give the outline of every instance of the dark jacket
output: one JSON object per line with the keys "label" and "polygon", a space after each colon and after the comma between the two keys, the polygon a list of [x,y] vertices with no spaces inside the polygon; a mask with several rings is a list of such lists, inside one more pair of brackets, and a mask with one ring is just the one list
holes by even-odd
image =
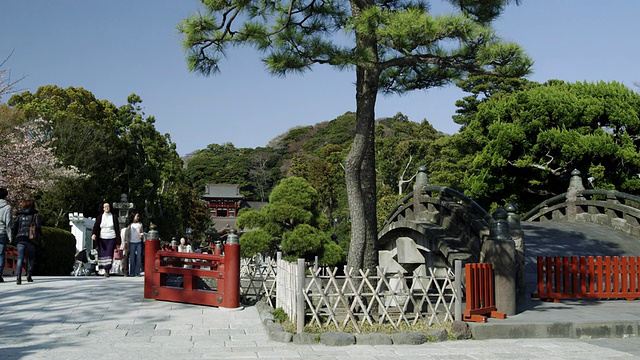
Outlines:
{"label": "dark jacket", "polygon": [[[13,236],[17,242],[24,241],[28,241],[29,233],[29,228],[32,222],[34,217],[38,212],[33,206],[29,208],[23,208],[18,210],[15,220],[13,222],[12,230]],[[38,234],[41,234],[41,221],[39,217],[36,217],[35,220]]]}

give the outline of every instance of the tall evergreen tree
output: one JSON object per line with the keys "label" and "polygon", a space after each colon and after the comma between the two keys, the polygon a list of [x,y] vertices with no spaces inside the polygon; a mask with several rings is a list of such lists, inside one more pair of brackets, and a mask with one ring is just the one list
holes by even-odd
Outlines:
{"label": "tall evergreen tree", "polygon": [[453,135],[453,140],[468,166],[463,176],[466,193],[485,207],[500,206],[506,202],[515,202],[523,212],[552,196],[566,191],[571,171],[578,168],[584,176],[593,178],[591,186],[601,189],[615,189],[627,192],[636,192],[640,187],[640,118],[640,95],[618,83],[565,83],[556,79],[543,84],[530,84],[520,91],[498,93],[479,105],[473,115],[466,119],[467,125],[457,134]]}
{"label": "tall evergreen tree", "polygon": [[531,62],[517,45],[500,41],[488,24],[500,14],[510,0],[448,0],[454,7],[456,14],[436,16],[429,12],[429,4],[425,1],[400,0],[396,1],[382,0],[320,1],[310,0],[292,1],[202,1],[206,9],[180,22],[179,29],[185,35],[184,46],[189,51],[188,65],[191,70],[209,75],[219,71],[219,61],[230,47],[242,45],[254,46],[265,55],[264,62],[272,73],[280,75],[308,70],[315,64],[327,65],[342,69],[356,69],[356,126],[353,144],[345,162],[345,175],[351,217],[351,241],[347,265],[354,268],[372,268],[377,264],[376,185],[374,140],[375,104],[379,92],[400,93],[445,85],[470,73],[491,73],[502,76],[520,76],[528,72]]}

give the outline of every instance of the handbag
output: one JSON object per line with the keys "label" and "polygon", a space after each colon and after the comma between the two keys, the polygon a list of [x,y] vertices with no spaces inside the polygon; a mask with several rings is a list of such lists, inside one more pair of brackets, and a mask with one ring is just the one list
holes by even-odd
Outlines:
{"label": "handbag", "polygon": [[114,260],[122,260],[124,255],[123,252],[123,251],[119,246],[116,246],[115,250],[114,248],[114,257],[113,255]]}
{"label": "handbag", "polygon": [[36,213],[33,217],[29,227],[28,239],[34,243],[38,243],[38,231],[36,221],[37,217]]}

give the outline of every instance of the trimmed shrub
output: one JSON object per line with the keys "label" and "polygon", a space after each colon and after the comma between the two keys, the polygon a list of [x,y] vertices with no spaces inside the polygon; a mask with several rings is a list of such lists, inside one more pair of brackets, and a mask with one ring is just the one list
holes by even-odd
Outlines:
{"label": "trimmed shrub", "polygon": [[69,231],[56,228],[43,226],[39,245],[36,251],[36,257],[34,271],[34,275],[45,276],[54,276],[69,275],[73,269],[75,260],[74,258],[76,251],[75,245],[76,241],[74,236]]}

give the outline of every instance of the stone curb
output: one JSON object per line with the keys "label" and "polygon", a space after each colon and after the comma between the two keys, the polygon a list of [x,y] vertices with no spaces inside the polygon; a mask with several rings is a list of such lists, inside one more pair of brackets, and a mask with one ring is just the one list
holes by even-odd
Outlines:
{"label": "stone curb", "polygon": [[581,323],[563,322],[553,322],[522,324],[496,323],[490,324],[474,323],[470,324],[474,339],[484,340],[487,339],[507,339],[530,338],[563,338],[584,339],[607,338],[619,338],[636,337],[640,335],[640,321],[630,321],[626,322],[618,321],[610,322],[585,322]]}
{"label": "stone curb", "polygon": [[[272,313],[274,309],[265,302],[259,300],[255,305],[261,320],[268,332],[269,340],[287,343],[292,342],[296,344],[314,344],[318,343],[329,346],[364,345],[418,345],[429,341],[434,342],[447,341],[449,337],[448,331],[444,329],[438,329],[429,331],[426,335],[416,332],[385,334],[380,333],[362,334],[354,334],[343,332],[331,332],[321,333],[318,339],[316,335],[308,333],[292,334],[285,331],[281,324],[275,322]],[[461,329],[461,334],[452,334],[455,339],[469,339],[471,336],[467,323],[463,322],[454,322],[455,326],[451,328]]]}

